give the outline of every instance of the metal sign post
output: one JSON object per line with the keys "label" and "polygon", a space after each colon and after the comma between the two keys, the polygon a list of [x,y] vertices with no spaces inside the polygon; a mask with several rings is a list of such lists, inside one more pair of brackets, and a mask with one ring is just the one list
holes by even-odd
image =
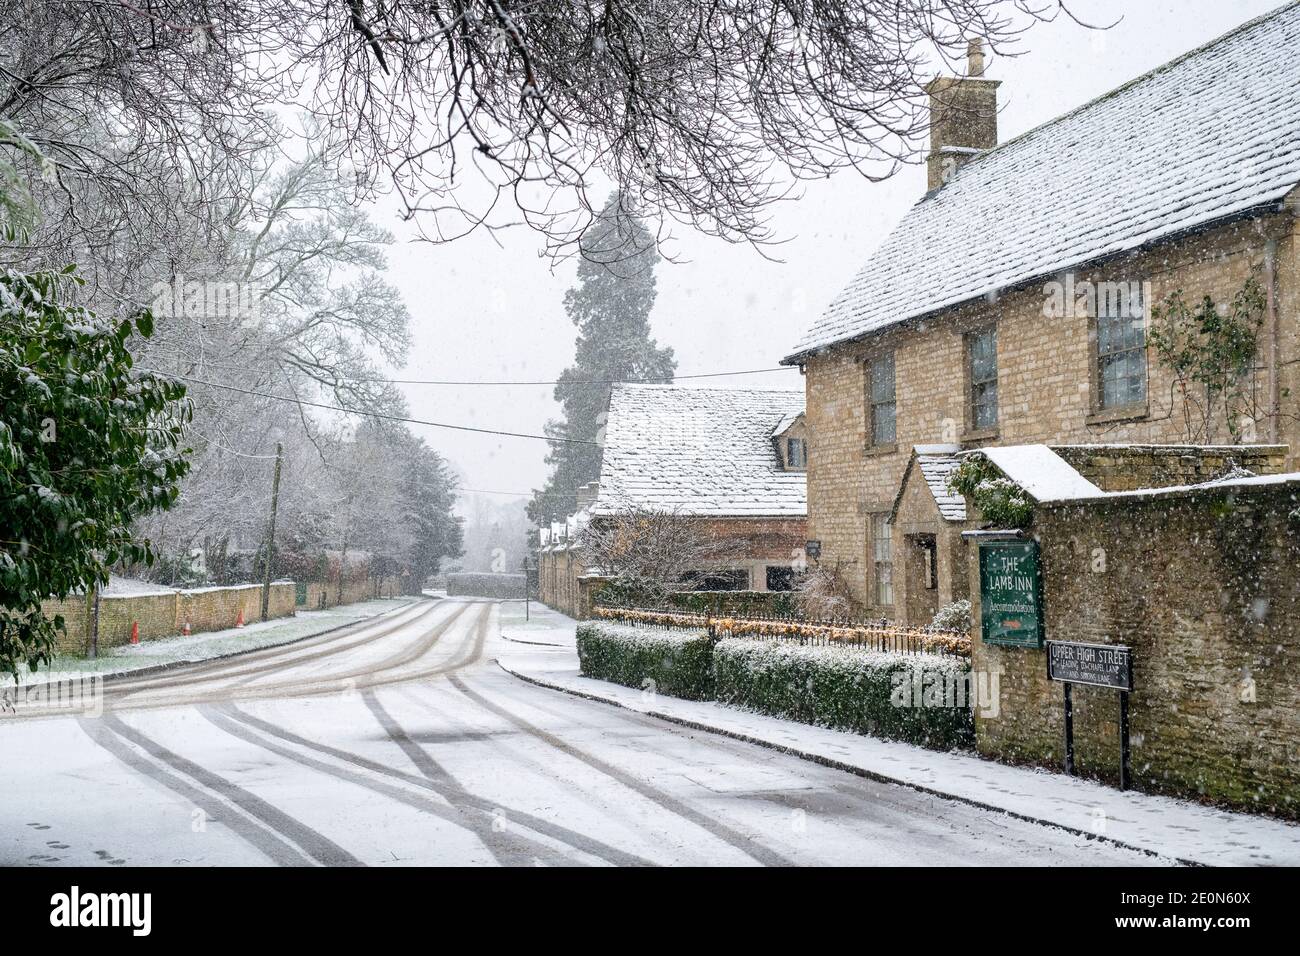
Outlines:
{"label": "metal sign post", "polygon": [[1120,766],[1120,790],[1127,790],[1130,778],[1130,750],[1128,696],[1133,689],[1132,650],[1127,646],[1055,641],[1047,641],[1048,679],[1064,683],[1065,773],[1074,775],[1073,709],[1072,684],[1081,684],[1117,690],[1119,694]]}
{"label": "metal sign post", "polygon": [[528,557],[525,556],[522,563],[522,567],[524,579],[524,589],[525,613],[526,621],[530,621],[530,590],[529,573],[530,569]]}
{"label": "metal sign post", "polygon": [[1065,741],[1065,753],[1064,768],[1067,775],[1074,776],[1073,708],[1071,686],[1070,682],[1064,682],[1064,719]]}

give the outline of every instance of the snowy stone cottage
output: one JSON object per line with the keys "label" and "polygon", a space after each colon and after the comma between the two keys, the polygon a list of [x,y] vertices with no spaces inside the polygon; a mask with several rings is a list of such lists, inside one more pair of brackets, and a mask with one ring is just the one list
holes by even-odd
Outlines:
{"label": "snowy stone cottage", "polygon": [[620,385],[613,388],[605,431],[600,481],[581,490],[578,511],[566,524],[539,532],[539,582],[544,602],[568,613],[585,615],[591,587],[601,569],[588,567],[581,550],[581,529],[635,509],[700,519],[709,535],[726,544],[726,565],[701,569],[693,586],[710,590],[787,590],[793,585],[795,567],[802,561],[806,529],[805,472],[807,461],[803,392],[786,390],[691,388],[670,385]]}
{"label": "snowy stone cottage", "polygon": [[[966,504],[946,484],[962,451],[1000,446],[1049,446],[1103,492],[1132,488],[1135,474],[1152,486],[1208,479],[1207,461],[1267,474],[1300,469],[1300,249],[1295,232],[1300,199],[1300,5],[1289,4],[1011,141],[997,142],[997,81],[985,78],[982,50],[973,42],[966,76],[938,78],[929,87],[932,115],[928,190],[783,361],[806,371],[809,538],[820,542],[822,565],[837,564],[868,614],[926,624],[937,608],[967,592]],[[1194,308],[1207,297],[1225,311],[1254,283],[1257,350],[1241,377],[1242,399],[1231,409],[1204,413],[1204,387],[1180,377],[1158,348],[1158,322],[1175,290]],[[1089,450],[1141,445],[1146,451],[1090,454]]]}

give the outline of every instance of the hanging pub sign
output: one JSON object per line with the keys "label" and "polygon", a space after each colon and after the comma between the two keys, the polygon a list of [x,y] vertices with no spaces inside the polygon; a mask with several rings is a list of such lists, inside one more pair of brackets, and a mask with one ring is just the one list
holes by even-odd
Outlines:
{"label": "hanging pub sign", "polygon": [[978,541],[982,640],[989,644],[1038,648],[1042,646],[1043,634],[1042,590],[1038,542],[1017,538],[991,538]]}

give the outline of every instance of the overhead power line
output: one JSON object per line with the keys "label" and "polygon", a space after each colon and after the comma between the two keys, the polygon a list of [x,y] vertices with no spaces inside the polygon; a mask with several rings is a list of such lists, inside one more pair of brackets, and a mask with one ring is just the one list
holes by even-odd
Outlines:
{"label": "overhead power line", "polygon": [[590,440],[564,438],[423,420],[311,401],[218,383],[177,374],[147,369],[141,369],[187,382],[277,401],[384,420],[467,432],[538,440],[567,444],[597,445],[600,443]]}
{"label": "overhead power line", "polygon": [[[603,386],[622,384],[671,384],[676,381],[747,375],[795,370],[795,366],[778,366],[755,369],[667,376],[654,378],[597,380],[585,379],[563,380],[563,384],[570,385]],[[561,384],[561,380],[449,380],[372,378],[368,379],[344,379],[340,381],[397,384],[451,386],[551,386]]]}
{"label": "overhead power line", "polygon": [[[648,378],[598,379],[583,379],[563,380],[565,385],[606,386],[621,384],[670,384],[679,381],[794,371],[797,366],[777,366],[753,369],[686,374]],[[561,380],[490,380],[486,379],[460,380],[338,376],[333,379],[339,384],[350,383],[449,386],[552,386],[561,384]],[[238,370],[247,370],[247,365],[203,361],[184,364],[196,364],[205,367]]]}

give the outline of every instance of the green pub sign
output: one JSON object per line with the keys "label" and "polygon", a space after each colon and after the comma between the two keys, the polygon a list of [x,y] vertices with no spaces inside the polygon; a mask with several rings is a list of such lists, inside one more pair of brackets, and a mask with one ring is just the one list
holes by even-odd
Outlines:
{"label": "green pub sign", "polygon": [[1038,543],[1030,540],[999,538],[979,541],[979,558],[982,638],[985,643],[1001,645],[1040,648],[1043,639],[1042,592]]}

